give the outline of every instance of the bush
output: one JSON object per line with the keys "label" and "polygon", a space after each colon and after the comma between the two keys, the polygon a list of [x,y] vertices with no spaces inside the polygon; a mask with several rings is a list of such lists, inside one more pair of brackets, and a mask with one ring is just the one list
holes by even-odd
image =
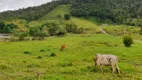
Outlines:
{"label": "bush", "polygon": [[70,33],[80,34],[84,32],[86,30],[83,28],[78,28],[77,25],[76,25],[72,23],[73,24],[67,24],[66,27],[67,32]]}
{"label": "bush", "polygon": [[66,32],[65,31],[61,31],[56,35],[58,36],[62,36],[66,34]]}
{"label": "bush", "polygon": [[41,49],[40,52],[45,52],[45,50]]}
{"label": "bush", "polygon": [[55,53],[51,53],[50,56],[51,57],[55,57],[57,55]]}
{"label": "bush", "polygon": [[65,35],[66,34],[65,25],[60,22],[56,21],[52,22],[49,22],[43,25],[44,27],[45,25],[48,29],[48,32],[50,36],[56,36]]}
{"label": "bush", "polygon": [[57,15],[57,18],[61,19],[63,17],[61,15]]}
{"label": "bush", "polygon": [[31,37],[32,35],[33,39],[34,40],[43,40],[45,36],[46,37],[48,35],[46,31],[45,32],[44,27],[40,26],[42,27],[33,27],[29,29],[29,33]]}
{"label": "bush", "polygon": [[42,56],[38,56],[37,59],[42,59]]}
{"label": "bush", "polygon": [[133,38],[129,35],[125,35],[123,38],[123,42],[126,47],[130,47],[133,42]]}
{"label": "bush", "polygon": [[70,14],[65,14],[64,16],[65,20],[70,20],[70,16],[71,18]]}
{"label": "bush", "polygon": [[28,51],[24,51],[24,54],[30,54],[32,53]]}
{"label": "bush", "polygon": [[20,32],[18,36],[20,41],[25,40],[25,37],[29,36],[28,35],[28,33],[26,32]]}

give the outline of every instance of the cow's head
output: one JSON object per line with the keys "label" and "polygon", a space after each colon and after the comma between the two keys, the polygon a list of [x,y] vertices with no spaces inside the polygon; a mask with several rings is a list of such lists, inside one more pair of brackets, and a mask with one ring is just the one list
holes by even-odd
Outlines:
{"label": "cow's head", "polygon": [[97,56],[93,58],[95,63],[95,66],[97,66]]}
{"label": "cow's head", "polygon": [[101,54],[96,54],[96,57],[94,57],[95,66],[97,66],[97,62],[100,55]]}

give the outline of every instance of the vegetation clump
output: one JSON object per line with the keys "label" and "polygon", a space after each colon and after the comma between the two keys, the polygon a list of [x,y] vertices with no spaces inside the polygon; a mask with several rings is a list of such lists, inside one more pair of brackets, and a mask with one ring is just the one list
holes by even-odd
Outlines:
{"label": "vegetation clump", "polygon": [[54,52],[50,54],[50,57],[55,57],[56,55]]}
{"label": "vegetation clump", "polygon": [[24,54],[30,54],[32,53],[28,51],[24,51]]}
{"label": "vegetation clump", "polygon": [[45,50],[41,49],[40,52],[45,52]]}
{"label": "vegetation clump", "polygon": [[65,14],[64,16],[65,20],[70,20],[71,17],[70,14]]}
{"label": "vegetation clump", "polygon": [[37,59],[42,59],[42,56],[38,56]]}
{"label": "vegetation clump", "polygon": [[123,38],[123,43],[126,47],[130,47],[133,43],[133,38],[129,35],[125,35]]}

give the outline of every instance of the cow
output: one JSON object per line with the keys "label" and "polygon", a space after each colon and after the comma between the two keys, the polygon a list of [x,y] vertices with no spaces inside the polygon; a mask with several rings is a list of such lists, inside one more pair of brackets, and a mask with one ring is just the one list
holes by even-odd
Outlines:
{"label": "cow", "polygon": [[62,51],[67,47],[65,46],[67,45],[63,44],[60,49],[60,51]]}
{"label": "cow", "polygon": [[116,70],[120,75],[120,73],[118,65],[118,57],[116,55],[108,54],[97,54],[95,58],[94,56],[95,67],[96,66],[100,67],[101,71],[103,72],[102,66],[104,65],[105,66],[111,66],[112,68],[112,72],[113,74]]}

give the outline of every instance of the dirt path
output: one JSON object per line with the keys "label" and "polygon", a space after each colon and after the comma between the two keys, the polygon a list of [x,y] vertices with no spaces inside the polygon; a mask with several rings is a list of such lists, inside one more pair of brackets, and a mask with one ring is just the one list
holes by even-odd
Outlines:
{"label": "dirt path", "polygon": [[142,41],[140,40],[134,40],[135,42],[142,43]]}
{"label": "dirt path", "polygon": [[102,32],[103,33],[109,35],[104,29],[103,31],[103,26],[101,26],[100,29]]}
{"label": "dirt path", "polygon": [[[109,35],[111,35],[107,33],[103,28],[103,26],[101,26],[100,29],[102,32],[103,33]],[[134,39],[134,42],[142,43],[142,41],[140,40],[138,40]]]}

